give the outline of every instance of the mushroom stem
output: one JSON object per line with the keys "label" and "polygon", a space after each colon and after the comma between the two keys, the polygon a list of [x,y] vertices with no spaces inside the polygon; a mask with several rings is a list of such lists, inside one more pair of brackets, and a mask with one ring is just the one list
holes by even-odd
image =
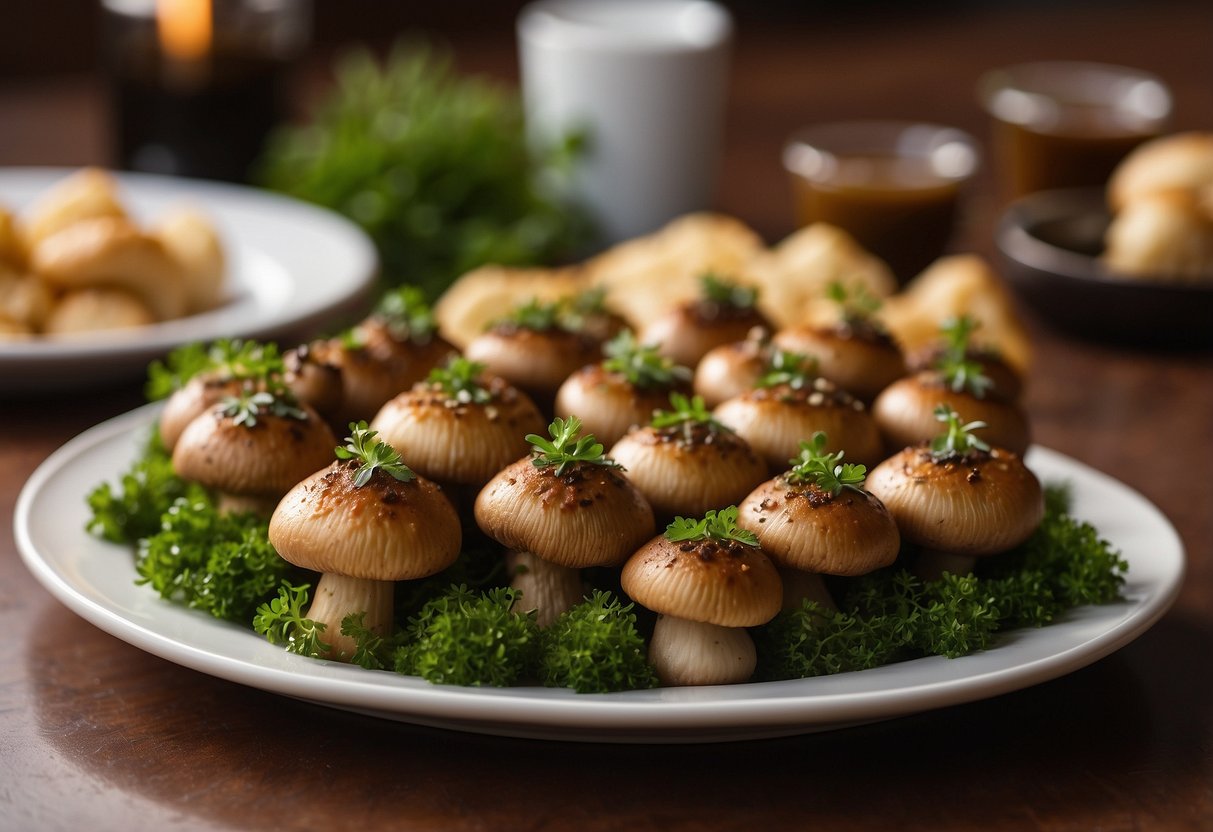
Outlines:
{"label": "mushroom stem", "polygon": [[216,495],[216,508],[220,514],[227,515],[246,513],[251,513],[263,518],[269,518],[273,513],[279,502],[279,498],[249,495],[241,495],[218,491]]}
{"label": "mushroom stem", "polygon": [[960,576],[968,575],[972,572],[976,563],[975,557],[924,549],[919,556],[914,569],[914,573],[925,582],[933,581],[941,578],[945,572]]}
{"label": "mushroom stem", "polygon": [[307,618],[326,626],[320,639],[332,647],[324,657],[348,662],[357,647],[356,639],[341,634],[342,619],[351,614],[365,612],[363,623],[366,628],[380,636],[389,635],[392,624],[394,582],[349,577],[333,573],[324,573],[317,584]]}
{"label": "mushroom stem", "polygon": [[780,568],[779,573],[782,580],[783,590],[782,610],[798,609],[805,600],[816,602],[822,610],[837,611],[838,608],[820,574],[796,569]]}
{"label": "mushroom stem", "polygon": [[710,685],[739,683],[748,680],[755,670],[757,658],[754,644],[746,629],[726,627],[663,615],[658,618],[650,641],[648,657],[663,685],[670,686]]}
{"label": "mushroom stem", "polygon": [[536,621],[539,627],[549,626],[561,614],[581,602],[585,596],[579,570],[552,563],[532,553],[511,551],[507,555],[507,571],[512,575],[511,586],[521,592],[522,596],[515,606],[522,611],[536,610]]}

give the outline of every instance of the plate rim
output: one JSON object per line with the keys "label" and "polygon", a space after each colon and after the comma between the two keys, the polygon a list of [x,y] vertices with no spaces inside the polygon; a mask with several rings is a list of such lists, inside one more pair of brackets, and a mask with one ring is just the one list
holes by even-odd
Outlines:
{"label": "plate rim", "polygon": [[[606,694],[576,694],[569,690],[536,687],[484,688],[433,685],[413,677],[375,674],[356,667],[295,656],[265,642],[247,629],[165,601],[163,615],[182,616],[256,640],[255,655],[266,663],[211,652],[195,644],[176,640],[87,597],[38,550],[31,527],[33,507],[46,488],[77,456],[123,437],[134,439],[151,421],[160,406],[153,403],[115,417],[86,430],[52,453],[33,473],[19,494],[14,515],[14,536],[23,561],[41,585],[68,608],[102,630],[146,652],[191,669],[268,692],[385,718],[478,732],[555,739],[634,742],[699,742],[797,734],[899,716],[988,698],[1062,676],[1107,656],[1145,632],[1171,607],[1181,588],[1186,565],[1182,541],[1167,517],[1138,491],[1091,467],[1055,451],[1034,449],[1084,476],[1101,479],[1148,507],[1171,538],[1156,547],[1170,556],[1165,575],[1142,601],[1121,602],[1139,605],[1095,637],[1039,659],[973,675],[890,689],[839,693],[814,693],[814,683],[848,675],[710,688],[674,688]],[[913,663],[964,661],[930,657],[862,671],[871,675]],[[743,694],[758,684],[769,694],[757,702]],[[712,696],[740,692],[744,695],[721,699]]]}

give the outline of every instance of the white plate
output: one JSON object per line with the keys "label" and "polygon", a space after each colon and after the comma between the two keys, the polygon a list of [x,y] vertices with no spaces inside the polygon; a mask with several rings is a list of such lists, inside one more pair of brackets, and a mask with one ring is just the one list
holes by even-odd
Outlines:
{"label": "white plate", "polygon": [[1073,483],[1075,515],[1091,520],[1130,563],[1124,602],[1075,610],[1050,627],[1006,633],[991,650],[959,659],[925,658],[866,671],[805,680],[699,688],[664,689],[604,695],[578,695],[570,691],[529,687],[491,689],[433,686],[421,680],[287,654],[248,630],[160,600],[150,589],[135,586],[131,550],[99,541],[85,534],[85,496],[99,480],[114,480],[128,465],[155,410],[147,406],[90,429],[57,451],[31,477],[18,499],[14,525],[17,542],[26,563],[41,583],[69,608],[102,629],[146,651],[208,674],[284,695],[397,720],[478,732],[549,739],[624,742],[700,742],[792,735],[878,720],[985,698],[1061,676],[1115,651],[1149,628],[1175,600],[1185,564],[1181,542],[1171,525],[1155,507],[1127,486],[1055,452],[1035,447],[1027,460],[1044,481],[1068,480]]}
{"label": "white plate", "polygon": [[[57,339],[39,338],[22,341],[0,341],[0,393],[64,388],[140,376],[149,361],[183,343],[227,337],[271,338],[307,335],[357,311],[369,292],[377,270],[377,259],[371,240],[351,222],[327,210],[276,194],[221,183],[125,173],[117,174],[124,206],[141,222],[150,222],[173,206],[192,205],[207,215],[218,226],[229,262],[225,279],[226,303],[212,311],[135,329]],[[18,213],[72,170],[47,168],[0,169],[0,205]]]}

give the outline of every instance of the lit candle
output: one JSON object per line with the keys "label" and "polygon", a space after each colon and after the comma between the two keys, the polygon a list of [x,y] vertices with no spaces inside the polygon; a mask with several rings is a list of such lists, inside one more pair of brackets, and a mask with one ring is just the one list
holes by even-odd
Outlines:
{"label": "lit candle", "polygon": [[268,132],[279,122],[283,111],[281,89],[284,71],[306,42],[310,24],[308,0],[114,0],[102,0],[106,10],[116,163],[127,170],[246,182]]}

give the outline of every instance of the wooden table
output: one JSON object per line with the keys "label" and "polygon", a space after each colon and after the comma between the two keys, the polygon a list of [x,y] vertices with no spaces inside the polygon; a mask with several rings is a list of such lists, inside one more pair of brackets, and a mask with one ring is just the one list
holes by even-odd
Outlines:
{"label": "wooden table", "polygon": [[[1213,485],[1213,366],[1208,355],[1149,353],[1079,342],[1042,328],[1030,318],[1039,355],[1027,402],[1039,440],[1133,485],[1168,513],[1188,547],[1188,578],[1176,607],[1140,640],[1093,666],[1023,692],[867,727],[781,740],[697,747],[612,747],[507,740],[411,727],[290,701],[186,670],[121,643],[72,615],[40,588],[20,564],[10,532],[12,509],[22,482],[48,453],[80,430],[139,403],[136,387],[65,398],[0,402],[0,633],[0,829],[618,829],[705,830],[787,828],[858,829],[1213,829]],[[735,70],[726,173],[718,206],[750,222],[773,241],[790,231],[786,185],[777,160],[782,139],[799,123],[850,116],[909,117],[948,123],[987,135],[971,91],[975,77],[989,67],[1019,60],[1059,57],[1105,60],[1153,69],[1174,85],[1178,128],[1208,127],[1213,117],[1213,20],[1200,2],[1024,11],[996,8],[916,17],[853,13],[843,21],[742,30]],[[101,107],[91,81],[0,87],[0,164],[102,162]],[[513,71],[512,37],[504,31],[494,39],[456,42],[462,66],[510,77]],[[986,195],[974,203],[962,248],[987,253],[995,203]]]}

